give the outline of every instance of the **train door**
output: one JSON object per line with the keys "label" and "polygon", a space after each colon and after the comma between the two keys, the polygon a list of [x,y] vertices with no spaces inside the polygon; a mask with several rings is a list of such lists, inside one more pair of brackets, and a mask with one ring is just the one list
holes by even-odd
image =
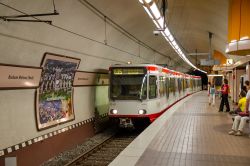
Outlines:
{"label": "train door", "polygon": [[157,76],[155,75],[149,75],[149,87],[148,85],[149,89],[148,87],[149,91],[149,99],[154,99],[158,97],[158,88],[157,84],[158,86]]}
{"label": "train door", "polygon": [[182,97],[185,96],[185,91],[186,89],[185,90],[186,86],[186,81],[185,83],[186,80],[184,76],[182,79]]}
{"label": "train door", "polygon": [[180,99],[182,95],[182,82],[181,78],[177,78],[178,94],[178,99]]}
{"label": "train door", "polygon": [[166,98],[169,99],[170,91],[170,86],[169,88],[170,84],[170,78],[171,77],[167,76],[166,75],[165,80],[166,94]]}
{"label": "train door", "polygon": [[165,76],[163,72],[162,75],[159,76],[159,96],[160,100],[161,110],[167,107],[168,103],[166,102],[168,101],[166,97],[167,96],[166,91],[167,91],[166,88],[167,90],[166,85],[166,74]]}
{"label": "train door", "polygon": [[187,91],[186,89],[186,94],[190,94],[190,87],[191,89],[190,84],[190,78],[187,78],[186,81],[186,87]]}
{"label": "train door", "polygon": [[187,95],[186,94],[187,88],[186,90],[187,86],[186,88],[187,85],[186,82],[186,78],[184,76],[183,78],[183,92],[184,92],[183,96]]}
{"label": "train door", "polygon": [[159,91],[159,78],[158,80],[157,75],[149,75],[148,80],[148,95],[149,93],[148,97],[149,101],[148,99],[148,107],[151,113],[158,112],[160,109],[160,104],[159,93],[158,95]]}
{"label": "train door", "polygon": [[159,97],[162,98],[166,95],[165,79],[165,77],[163,76],[159,76],[159,85],[158,83],[159,87]]}

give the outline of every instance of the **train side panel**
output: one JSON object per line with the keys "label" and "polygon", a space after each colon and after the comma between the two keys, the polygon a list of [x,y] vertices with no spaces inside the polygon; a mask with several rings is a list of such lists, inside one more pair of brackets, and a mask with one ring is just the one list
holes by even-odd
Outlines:
{"label": "train side panel", "polygon": [[[154,65],[141,65],[137,66],[133,66],[129,69],[130,66],[121,66],[115,67],[115,71],[113,71],[113,78],[119,82],[113,82],[113,91],[109,92],[113,94],[110,101],[110,105],[109,116],[114,119],[119,120],[121,125],[125,122],[123,126],[133,126],[132,122],[142,119],[147,119],[152,122],[163,113],[171,106],[184,97],[193,93],[197,91],[201,90],[201,81],[200,77],[194,76],[189,75],[174,71]],[[116,91],[117,86],[120,91]],[[142,72],[142,67],[145,69]]]}

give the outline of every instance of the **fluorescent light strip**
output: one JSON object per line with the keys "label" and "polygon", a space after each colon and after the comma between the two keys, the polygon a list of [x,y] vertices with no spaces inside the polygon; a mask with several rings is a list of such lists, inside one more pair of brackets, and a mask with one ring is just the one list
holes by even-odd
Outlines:
{"label": "fluorescent light strip", "polygon": [[139,0],[140,3],[144,4],[144,1],[147,3],[150,3],[152,0]]}
{"label": "fluorescent light strip", "polygon": [[153,20],[154,23],[159,30],[160,28],[160,26],[159,26],[157,21]]}
{"label": "fluorescent light strip", "polygon": [[156,19],[159,19],[161,16],[160,12],[156,4],[154,2],[150,7],[150,9],[154,15]]}
{"label": "fluorescent light strip", "polygon": [[176,46],[177,44],[175,40],[172,41],[173,46]]}
{"label": "fluorescent light strip", "polygon": [[171,35],[171,34],[168,28],[167,27],[164,31],[165,35],[167,36]]}
{"label": "fluorescent light strip", "polygon": [[174,39],[171,33],[170,34],[168,37],[171,42],[174,40]]}
{"label": "fluorescent light strip", "polygon": [[164,29],[164,20],[161,16],[157,21],[160,25],[161,29]]}
{"label": "fluorescent light strip", "polygon": [[139,0],[140,2],[141,3],[142,3],[145,10],[148,14],[158,29],[163,29],[165,26],[165,30],[161,32],[164,37],[168,42],[171,46],[182,59],[189,65],[195,69],[200,71],[204,73],[208,73],[200,69],[195,66],[190,62],[182,51],[179,46],[174,39],[174,38],[169,30],[165,24],[164,26],[164,21],[156,4],[153,2],[150,7],[148,7],[149,3],[153,0]]}
{"label": "fluorescent light strip", "polygon": [[144,8],[144,9],[151,19],[153,19],[153,17],[151,13],[150,12],[147,7],[143,6]]}
{"label": "fluorescent light strip", "polygon": [[[183,60],[188,64],[197,70],[201,71],[202,72],[207,73],[204,71],[199,69],[190,62],[186,57],[179,47],[175,40],[174,41],[174,38],[172,42],[169,42],[172,47]],[[165,38],[167,38],[166,35]],[[172,38],[172,35],[171,36]]]}

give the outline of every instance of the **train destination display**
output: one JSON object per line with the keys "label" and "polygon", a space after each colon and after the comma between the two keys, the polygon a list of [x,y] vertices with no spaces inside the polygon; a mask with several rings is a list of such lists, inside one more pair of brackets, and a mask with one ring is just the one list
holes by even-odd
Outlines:
{"label": "train destination display", "polygon": [[114,68],[112,73],[115,75],[131,75],[144,74],[146,73],[146,69],[144,68]]}

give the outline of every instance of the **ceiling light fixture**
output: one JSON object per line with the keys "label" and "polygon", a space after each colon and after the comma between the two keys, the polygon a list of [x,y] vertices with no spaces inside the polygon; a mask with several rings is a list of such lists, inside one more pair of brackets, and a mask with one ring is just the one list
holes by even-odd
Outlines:
{"label": "ceiling light fixture", "polygon": [[243,36],[245,37],[241,37],[240,40],[245,40],[250,38],[247,36]]}
{"label": "ceiling light fixture", "polygon": [[208,77],[214,77],[218,76],[223,77],[223,75],[221,74],[209,74]]}
{"label": "ceiling light fixture", "polygon": [[188,64],[195,69],[204,73],[208,73],[207,72],[200,69],[195,66],[188,60],[183,52],[176,41],[175,40],[173,36],[167,27],[167,25],[165,24],[163,16],[162,17],[160,11],[158,8],[154,0],[139,0],[139,1],[143,6],[143,7],[156,26],[163,36],[171,46],[182,59]]}

